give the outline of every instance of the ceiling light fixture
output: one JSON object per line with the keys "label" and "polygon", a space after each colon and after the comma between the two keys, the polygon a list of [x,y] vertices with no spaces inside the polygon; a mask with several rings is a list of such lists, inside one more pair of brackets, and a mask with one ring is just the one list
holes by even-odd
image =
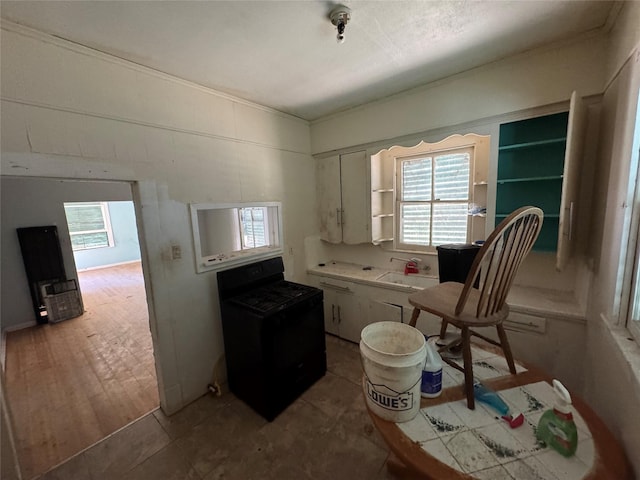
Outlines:
{"label": "ceiling light fixture", "polygon": [[329,15],[331,22],[337,29],[337,43],[343,43],[345,39],[345,28],[350,19],[351,15],[351,11],[347,6],[339,5],[332,10]]}

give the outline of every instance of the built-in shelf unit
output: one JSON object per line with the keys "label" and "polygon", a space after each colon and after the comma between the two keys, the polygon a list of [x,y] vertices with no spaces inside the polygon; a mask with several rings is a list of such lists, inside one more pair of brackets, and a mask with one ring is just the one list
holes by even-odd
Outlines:
{"label": "built-in shelf unit", "polygon": [[502,124],[500,128],[497,178],[495,224],[499,223],[513,211],[522,206],[533,205],[541,208],[545,214],[543,228],[534,247],[538,251],[556,251],[558,242],[560,213],[564,173],[564,167],[569,111]]}
{"label": "built-in shelf unit", "polygon": [[[376,245],[394,241],[396,204],[395,177],[395,158],[421,154],[425,151],[436,151],[457,148],[472,147],[474,151],[474,160],[472,181],[469,202],[485,208],[487,204],[487,179],[489,148],[489,137],[472,134],[466,135],[453,135],[437,143],[429,144],[422,142],[412,147],[396,146],[381,151],[371,156],[371,242]],[[469,237],[471,241],[484,239],[486,235],[486,214],[482,213],[469,214]]]}

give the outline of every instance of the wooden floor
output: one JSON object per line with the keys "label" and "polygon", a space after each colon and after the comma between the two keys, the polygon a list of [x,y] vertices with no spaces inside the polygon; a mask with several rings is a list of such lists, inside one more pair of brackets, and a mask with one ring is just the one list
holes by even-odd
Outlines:
{"label": "wooden floor", "polygon": [[79,278],[85,311],[82,316],[55,324],[40,325],[8,334],[6,348],[6,384],[9,403],[13,416],[19,461],[25,479],[33,478],[157,407],[159,403],[152,345],[144,286],[140,262],[80,273]]}

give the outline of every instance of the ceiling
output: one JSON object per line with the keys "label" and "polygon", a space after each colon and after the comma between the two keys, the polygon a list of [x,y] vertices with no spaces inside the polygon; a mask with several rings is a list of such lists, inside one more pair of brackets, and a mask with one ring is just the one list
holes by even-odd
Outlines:
{"label": "ceiling", "polygon": [[336,3],[316,0],[262,1],[4,1],[0,3],[1,17],[136,63],[309,120],[313,120],[449,76],[492,61],[608,26],[618,10],[614,1],[511,0],[491,1],[352,0],[341,2],[352,10],[343,45],[336,42],[336,30],[327,16]]}

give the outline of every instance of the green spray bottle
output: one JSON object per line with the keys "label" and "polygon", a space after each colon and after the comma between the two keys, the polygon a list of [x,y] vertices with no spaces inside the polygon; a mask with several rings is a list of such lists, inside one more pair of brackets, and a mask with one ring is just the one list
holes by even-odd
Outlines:
{"label": "green spray bottle", "polygon": [[553,409],[545,412],[540,419],[536,432],[537,440],[549,446],[564,456],[569,457],[576,453],[578,440],[577,429],[571,411],[571,398],[569,393],[562,383],[554,379],[552,383],[554,391],[556,395],[556,403]]}

